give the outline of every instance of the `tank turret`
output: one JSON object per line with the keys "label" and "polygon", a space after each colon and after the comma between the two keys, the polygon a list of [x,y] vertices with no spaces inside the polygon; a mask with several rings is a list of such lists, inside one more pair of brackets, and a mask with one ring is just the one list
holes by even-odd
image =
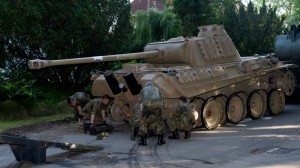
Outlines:
{"label": "tank turret", "polygon": [[161,66],[170,67],[168,66],[184,65],[197,66],[213,64],[220,64],[222,63],[240,61],[240,56],[235,47],[231,39],[224,30],[223,26],[204,26],[199,28],[199,33],[198,37],[190,38],[186,38],[180,37],[171,39],[167,41],[161,42],[150,43],[144,48],[145,52],[138,53],[122,54],[113,55],[107,56],[97,56],[82,58],[71,59],[53,60],[31,60],[27,63],[30,69],[37,69],[52,66],[72,64],[87,63],[98,62],[117,61],[122,60],[139,59],[144,58],[149,63],[156,67]]}
{"label": "tank turret", "polygon": [[122,69],[114,71],[108,70],[103,74],[95,72],[91,78],[93,80],[92,93],[95,96],[101,96],[107,94],[114,98],[114,102],[111,111],[111,116],[114,121],[123,121],[133,109],[142,88],[147,81],[151,81],[156,86],[160,89],[164,99],[164,117],[168,118],[171,112],[175,110],[178,98],[182,96],[188,97],[190,103],[194,103],[195,115],[197,122],[196,126],[200,126],[204,125],[207,129],[212,129],[220,125],[224,124],[226,120],[234,124],[238,123],[248,115],[254,119],[258,119],[267,112],[275,115],[280,113],[284,110],[285,102],[285,95],[290,95],[293,93],[295,84],[295,77],[291,69],[298,67],[293,64],[286,64],[280,61],[271,54],[241,57],[227,33],[222,25],[199,26],[199,33],[197,37],[187,38],[179,37],[165,41],[150,43],[144,47],[144,52],[106,56],[100,56],[59,60],[31,60],[28,64],[31,69],[37,69],[50,66],[94,62],[115,61],[120,60],[144,58],[148,63],[123,64]]}

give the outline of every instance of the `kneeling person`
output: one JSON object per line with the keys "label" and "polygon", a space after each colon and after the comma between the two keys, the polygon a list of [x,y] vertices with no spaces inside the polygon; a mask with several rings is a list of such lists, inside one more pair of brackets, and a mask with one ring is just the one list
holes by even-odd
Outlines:
{"label": "kneeling person", "polygon": [[67,100],[69,105],[72,107],[74,107],[75,112],[75,116],[74,114],[76,121],[78,121],[81,127],[82,123],[83,124],[81,120],[83,118],[82,113],[82,108],[91,100],[89,95],[87,93],[81,92],[77,92],[71,96],[69,96]]}
{"label": "kneeling person", "polygon": [[108,95],[105,95],[101,97],[103,98],[96,98],[92,100],[85,105],[83,109],[83,111],[87,117],[88,118],[90,119],[90,127],[92,128],[96,125],[102,125],[106,124],[106,118],[105,111],[108,107],[109,102],[110,98]]}
{"label": "kneeling person", "polygon": [[192,106],[191,105],[187,103],[187,98],[183,96],[182,95],[179,99],[179,104],[176,110],[172,115],[170,119],[167,120],[167,123],[172,134],[173,135],[169,136],[169,139],[179,139],[179,135],[177,131],[177,130],[185,132],[185,139],[189,139],[191,135],[191,132],[194,127],[195,123],[195,120]]}

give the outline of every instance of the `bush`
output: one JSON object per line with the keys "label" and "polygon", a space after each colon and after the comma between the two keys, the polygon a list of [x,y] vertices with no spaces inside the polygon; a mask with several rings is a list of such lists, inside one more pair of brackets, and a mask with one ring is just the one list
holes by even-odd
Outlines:
{"label": "bush", "polygon": [[5,76],[4,73],[0,73],[0,77],[4,82],[0,83],[0,101],[1,115],[3,115],[2,120],[22,118],[30,116],[45,116],[53,114],[62,111],[58,109],[57,104],[62,101],[66,99],[71,93],[67,92],[68,91],[63,91],[45,86],[43,86],[33,79],[26,79],[24,74],[24,78],[18,79],[12,79]]}
{"label": "bush", "polygon": [[5,81],[2,83],[0,83],[0,100],[2,101],[8,99],[14,100],[27,101],[31,99],[36,99],[38,95],[36,94],[38,93],[37,89],[33,87],[33,86],[36,81],[37,80],[27,80],[23,78],[23,79],[18,80],[14,81]]}

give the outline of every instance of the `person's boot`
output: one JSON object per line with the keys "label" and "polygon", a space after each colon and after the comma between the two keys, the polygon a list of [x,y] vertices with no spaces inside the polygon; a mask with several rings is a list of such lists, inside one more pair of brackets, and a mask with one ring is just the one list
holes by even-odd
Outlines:
{"label": "person's boot", "polygon": [[179,139],[179,135],[177,131],[175,131],[171,133],[173,134],[167,138],[171,139]]}
{"label": "person's boot", "polygon": [[90,131],[90,128],[91,124],[89,123],[84,123],[83,128],[85,135],[89,129]]}
{"label": "person's boot", "polygon": [[91,124],[89,128],[90,135],[96,135],[97,134],[96,131],[95,125]]}
{"label": "person's boot", "polygon": [[162,145],[166,143],[163,139],[164,139],[164,138],[163,134],[158,134],[158,143],[156,144],[161,145]]}
{"label": "person's boot", "polygon": [[189,131],[185,131],[185,135],[184,139],[189,139],[191,136],[191,132]]}
{"label": "person's boot", "polygon": [[141,136],[141,143],[140,141],[139,145],[146,146],[147,146],[146,136]]}
{"label": "person's boot", "polygon": [[131,129],[130,135],[130,139],[132,140],[136,140],[135,139],[138,134],[137,128],[132,128],[134,129]]}
{"label": "person's boot", "polygon": [[140,145],[144,146],[144,136],[140,136],[140,142],[137,144]]}
{"label": "person's boot", "polygon": [[180,137],[178,131],[176,130],[175,132],[177,138],[178,136],[178,140]]}

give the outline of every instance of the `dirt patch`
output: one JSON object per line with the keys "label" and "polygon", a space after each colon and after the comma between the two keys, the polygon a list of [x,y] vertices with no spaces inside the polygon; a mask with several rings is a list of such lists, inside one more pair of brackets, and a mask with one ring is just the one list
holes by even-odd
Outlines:
{"label": "dirt patch", "polygon": [[34,138],[34,139],[47,140],[51,138],[52,139],[55,137],[60,135],[64,135],[68,133],[74,133],[79,132],[77,133],[82,133],[82,129],[80,129],[78,124],[73,121],[75,120],[68,118],[66,118],[66,119],[54,121],[45,122],[41,122],[28,125],[25,125],[18,127],[8,129],[2,132],[2,134],[17,136],[28,137],[28,138],[38,134],[43,133],[43,136],[39,136]]}

